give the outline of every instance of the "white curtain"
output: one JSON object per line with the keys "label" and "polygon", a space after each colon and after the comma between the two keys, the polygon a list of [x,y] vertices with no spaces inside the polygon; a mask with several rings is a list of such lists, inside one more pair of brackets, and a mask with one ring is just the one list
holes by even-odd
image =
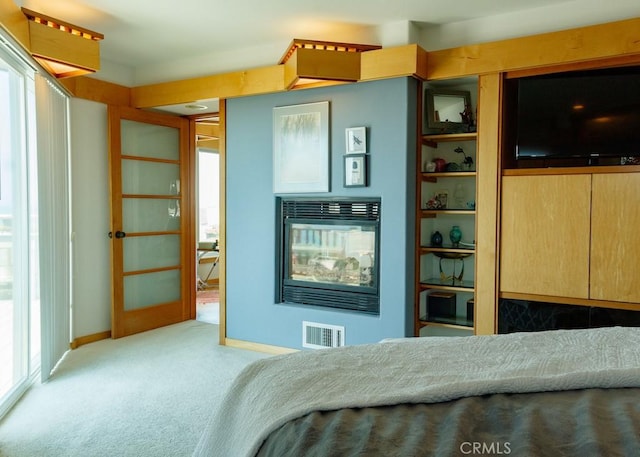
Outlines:
{"label": "white curtain", "polygon": [[41,368],[42,382],[46,381],[57,364],[68,350],[71,337],[70,318],[71,307],[70,268],[71,251],[70,238],[70,217],[69,142],[69,101],[67,96],[45,77],[36,74],[36,104],[38,179],[39,233],[40,261],[41,335],[42,339]]}

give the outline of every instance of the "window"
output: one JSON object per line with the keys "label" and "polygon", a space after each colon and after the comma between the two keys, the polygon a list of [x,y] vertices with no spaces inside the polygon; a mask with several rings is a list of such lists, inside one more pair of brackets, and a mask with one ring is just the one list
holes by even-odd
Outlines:
{"label": "window", "polygon": [[219,239],[219,223],[220,219],[219,208],[219,153],[213,150],[198,148],[198,178],[199,188],[198,192],[199,222],[198,242],[213,242]]}
{"label": "window", "polygon": [[36,66],[28,55],[22,54],[0,28],[0,145],[0,419],[34,381],[39,371],[43,380],[48,379],[57,363],[69,349],[70,335],[70,291],[69,162],[68,98],[49,77],[36,72]]}
{"label": "window", "polygon": [[35,153],[35,104],[34,73],[29,67],[4,49],[0,41],[0,100],[4,101],[0,105],[0,367],[0,417],[16,401],[29,384],[30,378],[39,370],[40,338],[39,294],[37,189]]}

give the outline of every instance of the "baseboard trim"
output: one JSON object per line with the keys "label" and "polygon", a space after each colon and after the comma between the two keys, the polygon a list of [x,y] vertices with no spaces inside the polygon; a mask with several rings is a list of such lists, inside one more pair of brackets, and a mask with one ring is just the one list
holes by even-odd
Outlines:
{"label": "baseboard trim", "polygon": [[256,352],[269,353],[267,354],[278,355],[298,352],[300,350],[283,347],[275,346],[252,342],[227,338],[224,338],[224,345],[227,346],[241,349],[250,350]]}
{"label": "baseboard trim", "polygon": [[101,340],[111,338],[111,331],[105,331],[101,332],[76,338],[70,343],[70,349],[76,349],[81,346]]}

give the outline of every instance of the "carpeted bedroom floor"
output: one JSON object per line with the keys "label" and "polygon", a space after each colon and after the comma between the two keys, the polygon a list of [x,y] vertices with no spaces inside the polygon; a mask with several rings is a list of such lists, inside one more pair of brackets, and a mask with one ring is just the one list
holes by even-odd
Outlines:
{"label": "carpeted bedroom floor", "polygon": [[105,456],[168,457],[191,456],[210,414],[216,407],[231,381],[248,363],[269,355],[218,345],[218,326],[196,321],[182,323],[116,340],[103,340],[69,351],[48,383],[34,385],[0,424],[0,457],[96,457]]}

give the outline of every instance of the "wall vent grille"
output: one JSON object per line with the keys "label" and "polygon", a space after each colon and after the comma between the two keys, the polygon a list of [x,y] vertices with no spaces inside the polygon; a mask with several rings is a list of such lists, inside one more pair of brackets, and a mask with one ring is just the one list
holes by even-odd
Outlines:
{"label": "wall vent grille", "polygon": [[306,348],[319,349],[340,347],[344,346],[345,327],[311,322],[303,321],[303,337],[302,346]]}

